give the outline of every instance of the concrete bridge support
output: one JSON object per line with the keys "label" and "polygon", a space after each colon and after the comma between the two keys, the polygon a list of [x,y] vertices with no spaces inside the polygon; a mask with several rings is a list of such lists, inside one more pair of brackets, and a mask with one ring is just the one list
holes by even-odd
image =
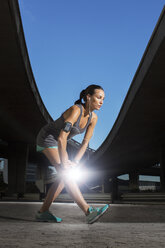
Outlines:
{"label": "concrete bridge support", "polygon": [[135,171],[133,171],[129,173],[129,188],[131,192],[135,192],[139,191],[139,173]]}
{"label": "concrete bridge support", "polygon": [[28,155],[29,151],[28,144],[20,143],[11,143],[9,144],[8,163],[8,193],[11,194],[16,193],[19,195],[17,196],[24,194],[25,190],[26,169],[26,168],[28,161]]}
{"label": "concrete bridge support", "polygon": [[111,200],[113,204],[117,199],[118,201],[118,182],[117,177],[113,177],[110,182],[111,186],[110,185],[111,189]]}
{"label": "concrete bridge support", "polygon": [[160,166],[160,181],[161,191],[164,192],[165,192],[165,147],[162,147],[161,151]]}

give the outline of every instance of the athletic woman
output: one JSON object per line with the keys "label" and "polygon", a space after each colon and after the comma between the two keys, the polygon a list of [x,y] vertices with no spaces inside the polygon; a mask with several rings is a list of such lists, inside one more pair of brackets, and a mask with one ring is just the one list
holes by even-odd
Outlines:
{"label": "athletic woman", "polygon": [[[104,99],[104,91],[102,87],[98,85],[90,85],[84,90],[80,94],[80,99],[75,102],[75,104],[65,111],[61,116],[61,117],[49,124],[48,124],[41,129],[37,137],[37,151],[42,152],[47,158],[50,162],[52,166],[52,170],[53,182],[51,186],[48,191],[47,195],[41,209],[37,212],[36,216],[36,220],[40,221],[57,222],[61,222],[62,219],[52,214],[49,210],[51,204],[58,196],[65,186],[67,191],[73,199],[82,210],[86,216],[87,223],[93,223],[108,209],[108,204],[101,208],[95,208],[87,204],[83,197],[77,184],[75,181],[70,179],[66,176],[62,177],[63,172],[67,173],[67,171],[74,166],[78,166],[79,162],[83,156],[87,148],[89,142],[92,136],[97,120],[97,115],[92,111],[100,109],[103,103]],[[73,161],[69,160],[67,152],[67,141],[74,136],[84,132],[85,132],[84,138],[82,142],[81,146],[75,157]]]}

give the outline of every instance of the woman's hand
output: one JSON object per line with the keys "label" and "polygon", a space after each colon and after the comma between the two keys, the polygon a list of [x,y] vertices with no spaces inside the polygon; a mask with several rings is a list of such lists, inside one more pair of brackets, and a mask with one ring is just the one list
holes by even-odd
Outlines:
{"label": "woman's hand", "polygon": [[64,162],[63,163],[62,165],[63,169],[68,169],[75,166],[76,164],[73,162],[69,160],[68,160]]}

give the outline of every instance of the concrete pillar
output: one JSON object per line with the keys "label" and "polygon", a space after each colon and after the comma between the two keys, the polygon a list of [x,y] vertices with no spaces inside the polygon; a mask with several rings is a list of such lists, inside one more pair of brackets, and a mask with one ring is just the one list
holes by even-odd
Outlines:
{"label": "concrete pillar", "polygon": [[111,184],[111,200],[113,204],[117,199],[118,201],[118,184],[117,177],[113,177],[110,182]]}
{"label": "concrete pillar", "polygon": [[102,177],[102,193],[105,193],[104,182],[104,174]]}
{"label": "concrete pillar", "polygon": [[111,183],[111,177],[109,180],[109,176],[108,178],[105,178],[104,181],[104,193],[110,193],[111,191],[111,186],[112,188]]}
{"label": "concrete pillar", "polygon": [[139,176],[138,172],[134,171],[133,171],[129,173],[129,188],[131,192],[135,192],[139,191]]}
{"label": "concrete pillar", "polygon": [[161,191],[164,192],[165,192],[165,147],[162,147],[161,151],[160,162],[160,181]]}
{"label": "concrete pillar", "polygon": [[8,163],[8,192],[9,194],[16,193],[19,195],[24,194],[25,190],[25,184],[26,172],[26,168],[28,160],[28,151],[29,153],[28,145],[23,143],[11,143],[9,144]]}

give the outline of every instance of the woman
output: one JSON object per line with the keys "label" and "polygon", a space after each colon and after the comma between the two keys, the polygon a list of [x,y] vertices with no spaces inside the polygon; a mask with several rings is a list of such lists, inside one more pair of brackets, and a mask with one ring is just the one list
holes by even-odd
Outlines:
{"label": "woman", "polygon": [[[37,137],[37,150],[43,153],[47,158],[50,162],[54,169],[53,174],[55,178],[53,183],[49,189],[47,195],[43,204],[40,210],[36,215],[36,219],[39,221],[57,222],[61,222],[63,220],[55,216],[48,210],[51,204],[57,197],[65,186],[68,192],[77,204],[82,210],[86,216],[87,223],[93,223],[108,209],[108,204],[101,208],[94,208],[88,205],[84,199],[82,195],[76,182],[66,177],[61,176],[63,172],[67,173],[67,170],[74,166],[77,166],[79,162],[84,154],[87,148],[89,141],[92,137],[93,131],[97,121],[97,115],[92,111],[100,109],[103,103],[104,97],[104,91],[102,87],[98,85],[90,85],[84,90],[80,94],[80,99],[76,101],[74,105],[68,109],[55,121],[43,127],[39,133]],[[85,132],[84,138],[81,146],[74,159],[74,161],[70,161],[66,150],[67,146],[67,141],[74,136],[83,132]]]}

